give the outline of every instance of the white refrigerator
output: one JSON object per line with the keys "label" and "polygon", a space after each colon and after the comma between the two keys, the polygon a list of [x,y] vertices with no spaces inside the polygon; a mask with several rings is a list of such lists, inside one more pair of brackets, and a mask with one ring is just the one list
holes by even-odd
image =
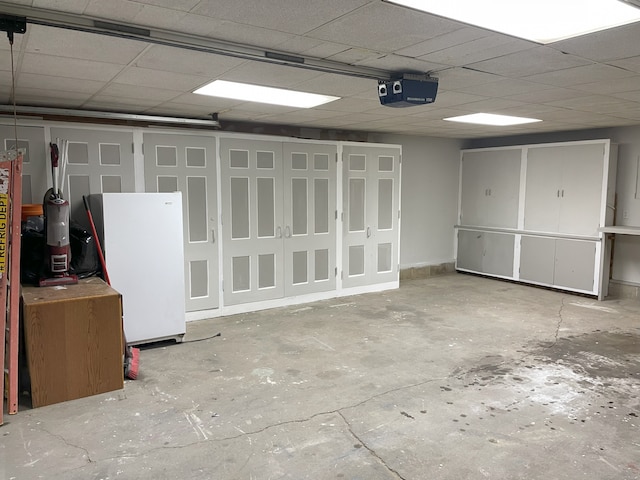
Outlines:
{"label": "white refrigerator", "polygon": [[106,266],[112,287],[122,295],[124,329],[127,343],[131,345],[174,339],[179,342],[185,334],[185,296],[182,197],[180,192],[170,193],[107,193],[90,196],[92,211],[105,255]]}

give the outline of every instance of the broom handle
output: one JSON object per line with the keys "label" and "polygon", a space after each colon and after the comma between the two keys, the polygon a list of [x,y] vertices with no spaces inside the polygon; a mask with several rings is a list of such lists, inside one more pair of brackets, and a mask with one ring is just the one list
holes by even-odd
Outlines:
{"label": "broom handle", "polygon": [[95,225],[89,205],[86,196],[83,195],[83,200],[88,217],[92,232],[95,240],[101,266],[106,283],[110,286],[111,285],[106,265],[99,238],[98,237]]}
{"label": "broom handle", "polygon": [[[83,200],[90,224],[95,241],[99,258],[103,272],[104,278],[107,284],[111,286],[110,280],[109,278],[105,260],[102,251],[100,242],[97,233],[92,215],[86,196],[83,195]],[[123,328],[122,335],[124,354],[125,358],[131,358],[132,356],[131,347],[128,346],[125,334]]]}

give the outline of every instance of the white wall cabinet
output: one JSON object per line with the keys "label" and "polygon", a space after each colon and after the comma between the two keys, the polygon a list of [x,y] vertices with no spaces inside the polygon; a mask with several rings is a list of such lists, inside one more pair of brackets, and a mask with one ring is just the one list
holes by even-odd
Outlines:
{"label": "white wall cabinet", "polygon": [[222,187],[224,302],[228,305],[233,305],[336,290],[336,166],[337,146],[313,143],[295,143],[256,139],[222,138],[220,153],[222,175],[225,180]]}
{"label": "white wall cabinet", "polygon": [[343,254],[342,279],[344,287],[358,287],[397,281],[399,277],[400,164],[400,147],[380,147],[349,144],[344,146],[343,155],[343,206],[344,210],[343,233]]}
{"label": "white wall cabinet", "polygon": [[[401,149],[400,145],[313,140],[191,129],[130,127],[109,125],[72,124],[65,122],[29,121],[18,129],[18,146],[25,149],[23,203],[39,203],[50,184],[48,142],[57,138],[70,141],[69,158],[64,181],[66,198],[70,201],[73,219],[84,223],[87,219],[82,200],[82,195],[120,193],[182,193],[184,280],[184,309],[188,321],[399,287],[400,189],[400,167]],[[16,142],[12,125],[0,125],[0,138],[8,149]]]}
{"label": "white wall cabinet", "polygon": [[522,152],[520,148],[506,148],[501,150],[483,151],[467,151],[462,154],[461,204],[460,215],[460,224],[493,227],[516,228],[518,217],[518,203],[520,187],[521,161]]}
{"label": "white wall cabinet", "polygon": [[510,234],[458,229],[458,250],[457,269],[475,272],[481,272],[507,278],[513,277],[514,267],[514,257],[515,235]]}
{"label": "white wall cabinet", "polygon": [[603,234],[599,229],[610,223],[614,195],[617,149],[609,140],[588,141],[470,150],[461,152],[460,197],[456,269],[596,295],[602,299],[606,291],[603,276],[608,270],[607,249],[603,248]]}
{"label": "white wall cabinet", "polygon": [[521,240],[520,271],[519,276],[520,280],[541,285],[547,285],[581,292],[590,293],[594,292],[597,242],[544,237],[523,236]]}
{"label": "white wall cabinet", "polygon": [[527,153],[526,192],[524,220],[524,229],[528,231],[565,233],[576,235],[597,236],[603,204],[603,183],[604,159],[606,144],[599,143],[577,145],[529,147]]}

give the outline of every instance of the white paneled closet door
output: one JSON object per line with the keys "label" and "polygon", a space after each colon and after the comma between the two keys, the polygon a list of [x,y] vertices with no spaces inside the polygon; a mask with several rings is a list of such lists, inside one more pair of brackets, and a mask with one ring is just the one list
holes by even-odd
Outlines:
{"label": "white paneled closet door", "polygon": [[185,299],[187,312],[219,308],[219,259],[218,250],[219,236],[217,230],[217,184],[216,137],[180,134],[146,133],[143,135],[144,149],[145,191],[150,192],[182,192],[185,270]]}
{"label": "white paneled closet door", "polygon": [[[82,197],[86,195],[101,193],[131,193],[135,191],[134,176],[133,147],[133,135],[132,131],[82,128],[52,127],[50,131],[52,143],[60,140],[58,147],[62,147],[62,140],[68,140],[68,161],[65,178],[64,197],[69,201],[71,210],[71,218],[88,228],[88,221]],[[50,169],[50,153],[47,145],[47,164]]]}
{"label": "white paneled closet door", "polygon": [[[22,204],[42,203],[46,190],[51,187],[47,180],[47,172],[51,169],[49,149],[45,142],[44,127],[19,126],[18,131],[17,148],[26,148],[26,154],[23,158],[22,193]],[[2,142],[1,150],[13,150],[16,146],[16,136],[14,126],[0,125],[0,138]]]}
{"label": "white paneled closet door", "polygon": [[336,172],[337,146],[307,143],[285,143],[283,147],[284,159],[284,223],[285,295],[288,296],[336,290]]}
{"label": "white paneled closet door", "polygon": [[342,278],[344,287],[362,286],[397,281],[399,277],[399,211],[400,149],[388,147],[374,147],[354,145],[345,145],[343,151],[343,206],[344,212],[343,235],[343,266]]}
{"label": "white paneled closet door", "polygon": [[284,296],[284,241],[285,229],[283,215],[283,163],[281,142],[232,138],[221,138],[220,143],[220,154],[222,183],[224,304],[230,305],[281,298]]}

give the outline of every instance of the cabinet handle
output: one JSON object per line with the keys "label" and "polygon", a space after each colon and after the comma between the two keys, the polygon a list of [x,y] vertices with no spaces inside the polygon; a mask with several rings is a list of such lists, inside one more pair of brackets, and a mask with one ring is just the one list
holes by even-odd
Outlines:
{"label": "cabinet handle", "polygon": [[557,198],[560,198],[560,190],[557,190]]}
{"label": "cabinet handle", "polygon": [[277,238],[282,238],[282,230],[281,226],[278,226],[276,230],[276,234]]}
{"label": "cabinet handle", "polygon": [[211,229],[212,243],[213,244],[215,244],[216,241],[215,236],[215,229]]}
{"label": "cabinet handle", "polygon": [[561,195],[563,198],[564,196],[564,190],[563,188]]}
{"label": "cabinet handle", "polygon": [[285,238],[290,238],[291,236],[290,226],[289,228],[288,224],[285,228]]}
{"label": "cabinet handle", "polygon": [[366,237],[369,238],[370,238],[371,234],[371,230],[370,227],[367,227]]}

